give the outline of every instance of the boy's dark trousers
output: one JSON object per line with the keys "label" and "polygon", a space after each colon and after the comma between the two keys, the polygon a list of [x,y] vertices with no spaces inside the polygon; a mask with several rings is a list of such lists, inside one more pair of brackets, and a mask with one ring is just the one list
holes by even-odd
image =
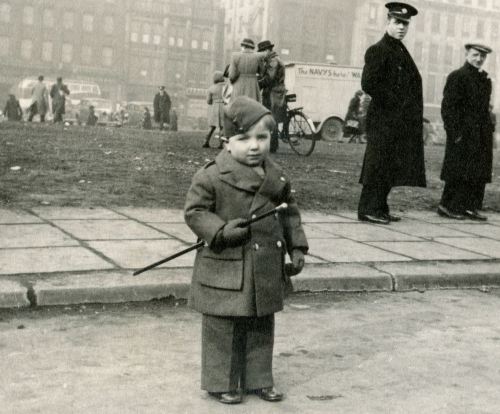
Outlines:
{"label": "boy's dark trousers", "polygon": [[202,319],[202,369],[201,388],[209,392],[224,392],[233,391],[239,388],[250,390],[273,387],[272,364],[274,337],[274,314],[258,317],[222,317],[203,314]]}
{"label": "boy's dark trousers", "polygon": [[482,208],[485,190],[485,183],[473,183],[461,181],[447,181],[445,184],[441,200],[441,205],[445,207],[452,212],[457,213],[463,213],[467,210],[472,211],[481,210]]}

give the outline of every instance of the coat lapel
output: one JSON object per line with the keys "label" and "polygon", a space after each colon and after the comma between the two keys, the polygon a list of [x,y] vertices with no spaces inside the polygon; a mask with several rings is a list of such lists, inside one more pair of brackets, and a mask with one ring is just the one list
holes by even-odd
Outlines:
{"label": "coat lapel", "polygon": [[220,179],[224,182],[239,189],[252,193],[256,193],[262,184],[262,178],[250,167],[241,164],[234,160],[227,150],[224,150],[220,152],[215,161],[218,167],[220,174]]}
{"label": "coat lapel", "polygon": [[277,166],[270,159],[266,159],[265,164],[265,170],[266,174],[263,182],[255,196],[251,208],[251,213],[252,213],[263,207],[271,201],[276,204],[280,203],[278,198],[282,193],[284,188],[288,181]]}

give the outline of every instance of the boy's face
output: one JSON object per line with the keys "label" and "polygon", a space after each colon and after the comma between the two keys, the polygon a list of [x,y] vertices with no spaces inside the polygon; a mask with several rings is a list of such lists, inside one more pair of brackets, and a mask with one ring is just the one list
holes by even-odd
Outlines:
{"label": "boy's face", "polygon": [[270,148],[270,140],[271,134],[262,119],[257,123],[246,133],[230,137],[226,145],[226,149],[231,154],[234,159],[243,164],[250,166],[256,166],[261,165],[263,161],[269,152]]}

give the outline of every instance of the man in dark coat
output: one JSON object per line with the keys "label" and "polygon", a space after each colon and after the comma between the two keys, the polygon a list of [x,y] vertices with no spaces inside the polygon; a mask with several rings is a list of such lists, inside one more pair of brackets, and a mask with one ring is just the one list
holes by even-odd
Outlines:
{"label": "man in dark coat", "polygon": [[159,125],[159,129],[162,130],[164,129],[165,125],[170,123],[170,119],[171,99],[166,91],[164,86],[161,86],[158,93],[154,96],[154,116],[155,120]]}
{"label": "man in dark coat", "polygon": [[423,138],[423,113],[422,80],[414,61],[401,41],[406,35],[411,17],[419,13],[414,7],[403,3],[386,3],[389,11],[386,32],[383,38],[368,49],[365,55],[365,64],[362,76],[362,88],[372,99],[368,110],[366,122],[367,144],[360,181],[363,186],[358,209],[359,220],[388,225],[391,221],[400,221],[399,217],[390,214],[387,199],[393,186],[426,186]]}
{"label": "man in dark coat", "polygon": [[[274,45],[269,40],[265,40],[258,43],[258,52],[268,52],[265,62],[264,70],[262,75],[259,80],[259,85],[262,89],[262,104],[271,111],[277,123],[283,123],[286,119],[286,106],[285,97],[286,93],[285,80],[285,66],[273,49]],[[278,133],[278,129],[272,132],[270,153],[273,153],[277,151],[279,144]]]}
{"label": "man in dark coat", "polygon": [[9,94],[9,99],[8,99],[4,109],[4,115],[7,119],[9,121],[18,121],[22,120],[22,118],[23,112],[19,102],[13,94]]}
{"label": "man in dark coat", "polygon": [[466,45],[466,61],[463,67],[450,73],[445,84],[441,112],[447,136],[445,154],[441,177],[445,184],[440,205],[437,210],[439,215],[454,219],[463,219],[467,217],[475,220],[486,221],[486,217],[478,213],[482,206],[483,197],[486,183],[491,182],[492,174],[493,140],[494,126],[490,117],[489,108],[492,89],[492,84],[486,72],[481,70],[487,55],[492,51],[489,47],[474,43]]}
{"label": "man in dark coat", "polygon": [[63,82],[62,77],[58,77],[56,83],[51,88],[50,92],[50,96],[52,100],[52,109],[54,116],[54,123],[63,122],[63,116],[65,113],[65,108],[66,96],[70,95],[70,91],[68,87]]}

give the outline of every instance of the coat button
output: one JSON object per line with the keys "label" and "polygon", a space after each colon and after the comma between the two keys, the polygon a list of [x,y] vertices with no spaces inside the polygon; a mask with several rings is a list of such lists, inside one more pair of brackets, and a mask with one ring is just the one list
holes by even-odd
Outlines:
{"label": "coat button", "polygon": [[281,179],[280,180],[283,182],[287,181],[286,180],[283,176],[279,178]]}
{"label": "coat button", "polygon": [[282,247],[282,242],[281,241],[277,241],[277,247],[280,248]]}
{"label": "coat button", "polygon": [[254,213],[251,217],[251,219],[255,219],[257,217]]}
{"label": "coat button", "polygon": [[257,250],[255,251],[259,250],[259,246],[258,243],[255,243],[254,246],[254,250]]}

